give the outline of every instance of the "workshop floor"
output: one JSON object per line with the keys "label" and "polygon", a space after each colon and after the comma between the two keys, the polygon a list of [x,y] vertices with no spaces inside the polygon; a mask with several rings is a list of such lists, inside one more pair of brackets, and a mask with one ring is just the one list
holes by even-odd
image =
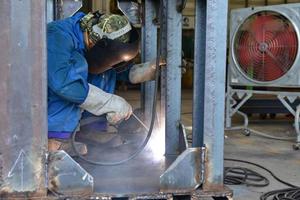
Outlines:
{"label": "workshop floor", "polygon": [[[245,136],[242,131],[232,131],[226,132],[225,147],[225,157],[230,158],[241,159],[257,163],[262,165],[274,172],[277,176],[286,181],[296,185],[300,185],[300,151],[294,151],[292,147],[293,142],[287,141],[280,141],[268,139],[253,135],[249,137]],[[270,185],[264,188],[260,188],[241,186],[230,187],[234,190],[234,200],[252,200],[259,199],[259,196],[264,192],[272,190],[285,188],[286,187],[275,180],[266,172],[253,166],[245,165],[239,163],[225,162],[225,166],[244,166],[258,172],[267,177],[270,181]],[[258,130],[278,136],[293,136],[294,132],[292,125],[292,120],[287,118],[283,115],[275,117],[277,118],[273,120],[268,119],[264,120],[259,120],[259,118],[254,116],[250,118],[250,127],[256,130]],[[192,117],[191,113],[192,109],[192,94],[191,90],[183,91],[182,102],[182,120],[186,126],[192,126]],[[117,92],[130,102],[135,108],[139,107],[140,102],[139,101],[140,96],[138,91],[132,91],[131,90],[124,92]],[[241,124],[242,120],[238,117],[233,120],[235,124]]]}

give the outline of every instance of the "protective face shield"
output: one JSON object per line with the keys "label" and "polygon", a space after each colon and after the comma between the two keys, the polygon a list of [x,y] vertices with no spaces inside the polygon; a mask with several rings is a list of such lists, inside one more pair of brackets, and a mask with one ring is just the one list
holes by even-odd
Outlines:
{"label": "protective face shield", "polygon": [[117,15],[102,15],[98,12],[94,13],[90,13],[81,19],[81,27],[83,30],[88,32],[89,37],[95,44],[92,48],[87,51],[86,56],[87,61],[89,66],[89,72],[93,74],[98,74],[110,69],[120,67],[120,64],[123,64],[134,58],[137,54],[139,49],[139,35],[136,29],[132,28],[130,24],[127,19],[123,16]]}
{"label": "protective face shield", "polygon": [[112,68],[116,69],[117,71],[121,71],[124,66],[126,66],[127,62],[131,60],[138,54],[139,48],[139,35],[136,29],[132,29],[131,32],[129,42],[125,43],[117,40],[113,40],[108,38],[104,38],[100,40],[86,53],[86,57],[89,67],[89,73],[98,74],[103,72]]}

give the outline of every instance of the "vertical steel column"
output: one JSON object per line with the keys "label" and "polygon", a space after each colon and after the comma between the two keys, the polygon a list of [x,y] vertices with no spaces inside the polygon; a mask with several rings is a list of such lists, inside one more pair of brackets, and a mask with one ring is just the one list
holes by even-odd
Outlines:
{"label": "vertical steel column", "polygon": [[45,182],[45,154],[47,150],[47,117],[46,101],[47,95],[46,62],[46,29],[46,1],[22,0],[11,0],[9,1],[0,1],[0,22],[1,26],[0,33],[0,45],[2,48],[0,56],[0,91],[1,95],[0,102],[0,163],[3,163],[0,167],[0,199],[5,198],[9,195],[21,196],[21,198],[28,199],[32,196],[42,196],[46,195]]}
{"label": "vertical steel column", "polygon": [[[142,31],[142,61],[145,62],[150,61],[156,57],[157,51],[157,27],[154,23],[154,20],[156,16],[156,6],[155,8],[156,1],[150,0],[144,0],[143,2],[144,8],[144,12]],[[151,117],[152,104],[154,95],[154,90],[155,82],[153,81],[149,81],[143,84],[142,85],[142,107],[144,110],[146,123],[150,123]]]}
{"label": "vertical steel column", "polygon": [[48,23],[54,20],[55,13],[54,12],[54,0],[48,0],[46,1],[47,3],[47,10],[46,14],[47,18],[47,23]]}
{"label": "vertical steel column", "polygon": [[203,138],[204,108],[204,99],[205,77],[205,54],[206,32],[206,5],[207,5],[206,1],[195,1],[195,36],[194,59],[194,68],[193,91],[193,140],[192,147],[203,147]]}
{"label": "vertical steel column", "polygon": [[224,143],[224,115],[225,93],[226,52],[227,38],[227,24],[228,4],[228,0],[207,0],[207,12],[206,35],[205,84],[204,132],[204,142],[207,148],[207,157],[204,189],[207,190],[218,189],[223,187],[223,173]]}
{"label": "vertical steel column", "polygon": [[177,5],[183,1],[167,1],[165,0],[163,8],[164,13],[163,16],[163,30],[164,34],[162,39],[163,55],[166,59],[168,65],[162,70],[161,89],[161,101],[162,117],[165,116],[166,150],[166,155],[174,155],[178,154],[179,140],[179,124],[181,112],[181,74],[182,42],[182,14],[177,11]]}

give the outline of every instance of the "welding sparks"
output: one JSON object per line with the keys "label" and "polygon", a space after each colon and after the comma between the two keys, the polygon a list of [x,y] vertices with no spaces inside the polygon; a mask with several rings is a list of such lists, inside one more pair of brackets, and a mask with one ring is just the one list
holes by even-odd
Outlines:
{"label": "welding sparks", "polygon": [[155,129],[154,131],[153,129],[153,134],[149,142],[148,146],[152,152],[154,160],[160,161],[164,156],[165,152],[165,135],[163,130],[161,129]]}

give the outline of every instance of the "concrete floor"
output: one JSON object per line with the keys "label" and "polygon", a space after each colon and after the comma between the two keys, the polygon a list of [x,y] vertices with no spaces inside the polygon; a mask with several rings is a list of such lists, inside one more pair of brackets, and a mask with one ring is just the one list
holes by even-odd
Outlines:
{"label": "concrete floor", "polygon": [[[275,173],[279,178],[296,185],[300,185],[300,151],[293,151],[292,146],[293,142],[289,141],[282,141],[272,140],[253,135],[249,137],[244,136],[241,131],[226,131],[225,148],[225,157],[228,158],[242,159],[260,164],[266,167]],[[284,188],[286,187],[275,180],[266,172],[256,167],[251,166],[238,163],[225,162],[225,166],[244,166],[258,172],[267,177],[270,181],[270,185],[264,188],[260,188],[241,186],[231,186],[234,192],[234,200],[254,200],[259,199],[259,196],[263,193],[271,190]],[[292,124],[292,120],[287,118],[283,114],[274,120],[260,120],[255,116],[250,119],[250,127],[256,130],[264,131],[273,135],[285,137],[286,136],[293,136],[295,133]],[[186,126],[192,126],[192,117],[191,113],[192,109],[192,92],[189,90],[183,91],[182,102],[182,120]],[[138,108],[140,103],[139,100],[140,95],[138,91],[129,91],[125,92],[119,92],[119,94],[129,101],[133,107]],[[233,121],[236,124],[242,124],[241,118],[235,117]]]}

